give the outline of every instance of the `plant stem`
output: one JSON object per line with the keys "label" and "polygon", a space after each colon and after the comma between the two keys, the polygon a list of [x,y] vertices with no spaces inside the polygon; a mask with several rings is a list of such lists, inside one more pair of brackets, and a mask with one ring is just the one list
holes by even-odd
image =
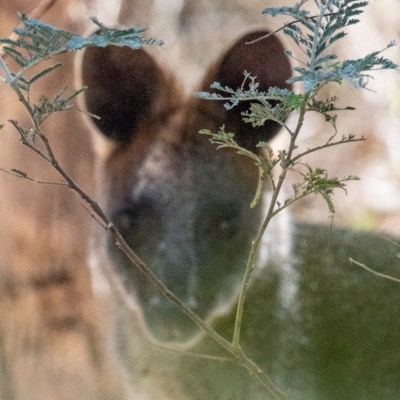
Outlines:
{"label": "plant stem", "polygon": [[[303,18],[299,19],[295,19],[295,20],[288,23],[283,24],[283,26],[275,30],[252,41],[246,43],[246,45],[249,45],[257,43],[268,38],[269,37],[290,26],[298,23],[304,20],[315,19],[319,17],[321,15],[315,15],[313,16],[304,16]],[[324,15],[327,16],[331,16],[336,14],[334,13],[328,13]]]}
{"label": "plant stem", "polygon": [[4,75],[4,82],[9,84],[10,83],[12,82],[13,78],[10,71],[7,66],[2,56],[0,54],[0,69],[3,71]]}
{"label": "plant stem", "polygon": [[331,0],[328,0],[325,5],[321,7],[317,22],[315,25],[313,44],[313,45],[310,58],[310,71],[312,71],[315,69],[316,55],[317,46],[318,42],[319,30],[321,25],[322,19],[325,15],[326,9],[330,6]]}
{"label": "plant stem", "polygon": [[357,265],[363,268],[374,275],[385,279],[390,280],[395,282],[400,283],[400,279],[393,277],[389,275],[383,274],[368,267],[366,265],[354,260],[351,258],[349,258],[350,263],[356,264]]}
{"label": "plant stem", "polygon": [[240,342],[240,338],[243,314],[244,306],[247,293],[250,283],[251,276],[254,270],[255,260],[260,242],[269,223],[272,218],[276,213],[274,209],[285,180],[287,172],[292,167],[292,156],[297,138],[304,121],[309,94],[306,94],[301,107],[299,118],[295,131],[291,134],[291,138],[288,152],[284,160],[281,161],[282,170],[279,176],[278,181],[274,190],[266,217],[255,238],[252,243],[251,249],[246,266],[245,272],[239,296],[232,342],[233,347],[237,349],[241,349]]}
{"label": "plant stem", "polygon": [[364,141],[367,140],[363,137],[359,138],[353,138],[351,139],[349,138],[345,140],[341,140],[336,142],[326,143],[320,146],[317,146],[313,148],[307,150],[297,155],[293,158],[292,159],[292,164],[299,160],[305,156],[317,151],[331,147],[339,145],[345,143],[352,143]]}

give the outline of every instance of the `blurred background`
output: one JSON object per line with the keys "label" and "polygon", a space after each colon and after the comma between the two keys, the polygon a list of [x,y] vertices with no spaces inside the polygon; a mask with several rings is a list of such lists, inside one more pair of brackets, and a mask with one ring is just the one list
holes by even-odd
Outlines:
{"label": "blurred background", "polygon": [[[377,71],[372,74],[368,90],[355,89],[347,86],[331,85],[324,93],[325,98],[337,94],[339,107],[352,106],[356,111],[341,112],[338,119],[338,134],[364,136],[366,141],[336,147],[316,153],[305,159],[309,164],[327,169],[330,176],[341,178],[353,174],[360,177],[362,181],[348,182],[347,193],[337,190],[333,200],[336,208],[334,223],[362,229],[378,229],[397,234],[400,229],[400,71]],[[164,64],[174,72],[178,80],[183,83],[188,93],[194,92],[206,68],[232,42],[241,34],[256,27],[265,27],[271,30],[277,29],[289,20],[261,16],[262,10],[269,6],[294,5],[297,1],[291,0],[126,0],[120,20],[124,24],[132,23],[149,28],[149,35],[162,38],[165,42],[160,55]],[[371,1],[360,18],[360,23],[347,29],[349,36],[339,41],[334,49],[342,60],[360,58],[371,52],[385,48],[390,41],[400,39],[400,2],[396,0]],[[309,222],[330,222],[330,213],[325,203],[321,198],[314,196],[299,202],[292,208],[297,218]],[[320,115],[309,114],[300,145],[306,147],[324,143],[333,132]],[[400,46],[387,50],[383,55],[400,65]],[[283,33],[278,33],[288,49],[295,49]],[[274,147],[278,148],[287,140],[283,131]]]}

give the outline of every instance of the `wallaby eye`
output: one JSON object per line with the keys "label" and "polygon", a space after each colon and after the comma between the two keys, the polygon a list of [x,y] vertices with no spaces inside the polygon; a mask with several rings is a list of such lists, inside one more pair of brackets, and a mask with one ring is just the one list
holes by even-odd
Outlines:
{"label": "wallaby eye", "polygon": [[132,210],[128,209],[126,209],[119,211],[114,217],[114,222],[117,227],[120,231],[124,233],[129,230],[133,228],[134,228],[137,223],[138,217],[137,213]]}
{"label": "wallaby eye", "polygon": [[117,211],[113,216],[113,220],[116,226],[127,241],[130,246],[135,247],[147,243],[149,237],[153,237],[157,232],[159,224],[157,212],[151,201],[146,200],[142,200],[138,202],[130,202],[124,207]]}
{"label": "wallaby eye", "polygon": [[239,228],[237,218],[237,216],[230,216],[230,218],[223,220],[219,225],[219,230],[225,240],[226,239],[231,238],[235,236],[238,232]]}

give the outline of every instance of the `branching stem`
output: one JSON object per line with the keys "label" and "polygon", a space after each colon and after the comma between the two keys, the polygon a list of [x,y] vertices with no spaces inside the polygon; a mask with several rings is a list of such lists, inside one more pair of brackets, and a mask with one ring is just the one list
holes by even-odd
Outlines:
{"label": "branching stem", "polygon": [[326,143],[320,146],[317,146],[313,148],[307,150],[297,155],[291,159],[292,165],[293,165],[298,161],[305,156],[317,151],[330,147],[336,146],[339,145],[346,143],[350,143],[361,142],[367,140],[363,137],[357,139],[355,138],[349,138],[345,140],[341,140],[336,142]]}
{"label": "branching stem", "polygon": [[[260,41],[264,40],[289,26],[296,24],[304,20],[314,19],[320,17],[320,15],[316,15],[312,16],[305,16],[301,19],[297,19],[295,20],[285,24],[281,27],[263,36],[252,41],[246,43],[246,45],[254,44]],[[334,13],[326,13],[328,14],[324,14],[324,16],[331,16],[336,14]]]}
{"label": "branching stem", "polygon": [[279,176],[278,181],[272,195],[268,211],[263,223],[258,232],[252,244],[246,267],[239,297],[236,315],[232,344],[236,349],[240,349],[240,338],[243,314],[246,296],[249,288],[251,276],[254,270],[255,262],[258,249],[261,240],[272,218],[276,213],[275,207],[288,171],[291,167],[292,163],[291,161],[293,152],[296,147],[295,144],[299,133],[303,125],[309,97],[306,93],[301,107],[298,122],[295,131],[291,133],[291,138],[288,152],[284,160],[281,161],[282,170]]}

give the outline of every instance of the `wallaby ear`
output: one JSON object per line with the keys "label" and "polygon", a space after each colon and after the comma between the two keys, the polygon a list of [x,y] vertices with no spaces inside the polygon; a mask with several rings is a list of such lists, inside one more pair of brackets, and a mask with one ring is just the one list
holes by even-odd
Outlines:
{"label": "wallaby ear", "polygon": [[89,48],[85,50],[81,64],[81,69],[82,84],[89,87],[85,94],[86,110],[100,117],[100,119],[93,118],[93,122],[105,136],[122,144],[131,140],[144,120],[152,120],[159,117],[163,111],[161,105],[160,98],[165,88],[165,77],[155,61],[144,49],[134,50],[127,47],[108,46],[104,48]]}
{"label": "wallaby ear", "polygon": [[[260,91],[266,91],[269,87],[290,88],[286,81],[291,75],[291,65],[284,53],[284,48],[276,36],[271,36],[253,44],[246,44],[269,33],[264,30],[259,30],[247,34],[237,41],[209,70],[202,84],[202,90],[210,92],[210,85],[214,82],[218,82],[223,86],[227,86],[233,89],[239,88],[242,84],[244,79],[244,71],[249,72],[252,76],[256,76]],[[280,129],[280,125],[273,121],[268,121],[261,127],[253,128],[251,124],[243,122],[241,113],[247,110],[249,106],[249,102],[243,102],[229,111],[224,108],[222,102],[204,101],[203,106],[219,125],[226,125],[226,130],[234,132],[236,141],[241,145],[253,151],[257,150],[256,145],[261,141],[269,141]]]}

